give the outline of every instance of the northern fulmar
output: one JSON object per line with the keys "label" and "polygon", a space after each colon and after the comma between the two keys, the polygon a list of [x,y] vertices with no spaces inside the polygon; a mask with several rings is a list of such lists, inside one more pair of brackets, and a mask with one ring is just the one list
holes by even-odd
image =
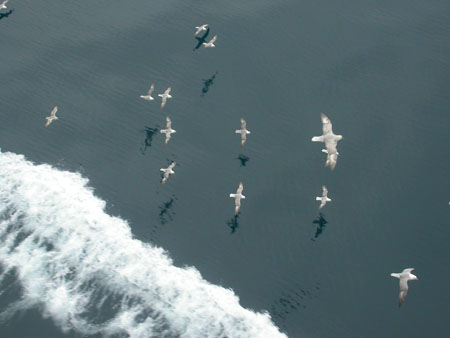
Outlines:
{"label": "northern fulmar", "polygon": [[322,188],[322,196],[320,197],[316,197],[317,202],[318,201],[321,201],[321,203],[319,207],[319,209],[323,208],[326,204],[328,202],[333,201],[327,196],[328,192],[328,191],[325,185],[323,185]]}
{"label": "northern fulmar", "polygon": [[166,129],[164,129],[160,130],[160,133],[164,133],[166,135],[165,139],[165,143],[166,145],[169,141],[171,137],[171,134],[176,132],[176,130],[172,129],[171,126],[171,120],[167,115],[166,120]]}
{"label": "northern fulmar", "polygon": [[208,24],[203,24],[203,25],[196,27],[194,28],[196,28],[196,32],[195,32],[194,36],[197,36],[200,32],[205,31],[207,30]]}
{"label": "northern fulmar", "polygon": [[243,184],[244,183],[240,182],[239,186],[236,192],[236,194],[229,194],[230,198],[234,198],[235,200],[235,210],[234,214],[237,215],[239,211],[241,203],[239,200],[247,198],[242,194],[243,188]]}
{"label": "northern fulmar", "polygon": [[56,105],[51,112],[50,115],[51,116],[46,117],[46,122],[45,127],[48,127],[53,121],[58,119],[57,115],[56,117],[56,113],[58,109],[58,108]]}
{"label": "northern fulmar", "polygon": [[171,94],[170,96],[171,87],[168,87],[164,93],[162,94],[158,94],[158,96],[162,98],[161,108],[163,108],[165,106],[167,99],[172,98]]}
{"label": "northern fulmar", "polygon": [[246,123],[245,119],[242,118],[240,119],[241,123],[241,129],[235,131],[235,133],[240,134],[241,134],[241,147],[244,146],[245,142],[246,142],[247,134],[248,134],[252,133],[250,131],[246,129]]}
{"label": "northern fulmar", "polygon": [[400,307],[403,303],[407,294],[408,288],[408,284],[406,283],[410,280],[418,280],[417,276],[411,273],[414,269],[415,268],[406,268],[408,269],[404,269],[401,273],[391,273],[391,276],[399,279],[400,292],[399,295],[399,301],[398,306]]}
{"label": "northern fulmar", "polygon": [[176,164],[176,162],[172,162],[169,166],[168,168],[162,168],[159,170],[163,172],[163,178],[161,182],[161,184],[162,184],[166,183],[167,179],[168,179],[170,174],[174,174],[176,173],[172,170]]}
{"label": "northern fulmar", "polygon": [[202,45],[206,48],[208,48],[215,47],[214,43],[217,39],[218,37],[217,33],[210,41],[202,43],[204,44]]}
{"label": "northern fulmar", "polygon": [[330,166],[330,170],[334,170],[337,162],[337,158],[339,154],[337,150],[337,143],[344,137],[341,135],[335,135],[332,130],[332,125],[330,119],[326,115],[322,113],[321,118],[323,126],[323,136],[316,136],[312,138],[312,142],[325,142],[326,149],[321,150],[327,154],[327,158],[325,166]]}
{"label": "northern fulmar", "polygon": [[154,90],[154,84],[152,83],[147,93],[145,94],[147,95],[140,95],[141,98],[146,100],[151,101],[155,99],[151,96],[151,95]]}

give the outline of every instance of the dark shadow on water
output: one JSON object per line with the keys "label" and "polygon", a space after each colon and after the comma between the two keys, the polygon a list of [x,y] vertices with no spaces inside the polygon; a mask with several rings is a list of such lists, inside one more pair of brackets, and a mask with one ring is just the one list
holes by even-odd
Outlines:
{"label": "dark shadow on water", "polygon": [[315,219],[314,219],[312,223],[314,224],[318,224],[314,238],[310,239],[314,241],[316,239],[321,235],[325,227],[328,222],[326,220],[323,216],[325,216],[321,213],[319,213],[319,216]]}
{"label": "dark shadow on water", "polygon": [[238,220],[239,218],[239,212],[238,215],[233,216],[230,220],[227,221],[227,225],[229,226],[231,230],[231,234],[234,234],[239,226]]}
{"label": "dark shadow on water", "polygon": [[205,41],[206,43],[206,38],[208,35],[210,30],[209,26],[203,36],[200,37],[196,36],[195,39],[197,40],[197,44],[193,49],[194,51],[200,48]]}
{"label": "dark shadow on water", "polygon": [[3,20],[1,19],[6,18],[13,13],[14,10],[10,9],[12,10],[7,11],[9,12],[4,13],[0,13],[0,20]]}
{"label": "dark shadow on water", "polygon": [[144,131],[146,137],[143,144],[143,147],[141,147],[141,153],[144,154],[147,149],[147,148],[151,147],[152,140],[154,135],[158,132],[158,129],[156,128],[145,127]]}
{"label": "dark shadow on water", "polygon": [[241,163],[241,166],[246,166],[246,164],[249,160],[250,158],[242,154],[239,154],[238,158],[236,159],[239,159]]}
{"label": "dark shadow on water", "polygon": [[209,87],[213,85],[214,81],[215,78],[218,73],[218,71],[216,71],[209,79],[203,80],[204,85],[202,89],[202,93],[201,96],[203,96],[208,92],[209,88]]}
{"label": "dark shadow on water", "polygon": [[173,206],[174,202],[176,198],[174,194],[168,201],[163,203],[159,208],[160,210],[159,215],[160,223],[163,225],[170,221],[172,221],[174,213],[170,210]]}
{"label": "dark shadow on water", "polygon": [[286,322],[287,318],[290,314],[306,308],[307,303],[313,299],[317,297],[316,294],[320,289],[320,283],[317,282],[315,286],[313,291],[307,290],[300,287],[295,286],[290,289],[284,289],[281,293],[280,297],[276,300],[275,300],[270,309],[270,313],[272,317],[275,321],[277,325],[286,330]]}

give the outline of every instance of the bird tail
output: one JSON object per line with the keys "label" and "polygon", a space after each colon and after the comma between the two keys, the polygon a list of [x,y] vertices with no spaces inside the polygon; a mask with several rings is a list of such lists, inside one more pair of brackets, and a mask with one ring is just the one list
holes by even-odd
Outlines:
{"label": "bird tail", "polygon": [[237,207],[236,205],[234,214],[237,215],[239,211],[240,207],[238,205]]}

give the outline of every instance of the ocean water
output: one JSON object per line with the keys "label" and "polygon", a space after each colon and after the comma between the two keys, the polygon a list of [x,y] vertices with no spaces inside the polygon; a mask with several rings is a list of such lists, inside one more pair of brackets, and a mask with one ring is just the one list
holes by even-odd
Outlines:
{"label": "ocean water", "polygon": [[[450,207],[449,181],[450,71],[449,1],[287,1],[135,1],[117,4],[110,1],[79,2],[11,0],[0,14],[0,337],[316,337],[443,337],[448,335]],[[332,119],[334,132],[345,136],[338,146],[340,155],[334,172],[326,168],[322,145],[310,140],[321,133],[320,112]],[[405,303],[398,309],[398,281],[389,274],[413,266],[419,281],[412,281]],[[206,40],[218,33],[216,48],[197,48],[194,27],[206,22],[211,26]],[[173,97],[162,110],[159,99],[149,103],[139,98],[154,81],[157,95],[171,85]],[[245,197],[239,216],[233,217],[234,204],[228,196],[243,181]],[[242,149],[235,133],[243,116],[251,133]],[[327,185],[332,202],[319,212],[315,197],[321,194],[321,185]],[[167,146],[159,130],[165,126],[165,116],[170,116],[175,133]],[[159,169],[176,160],[175,174],[162,186]],[[45,117],[57,104],[59,119],[44,129]]]}

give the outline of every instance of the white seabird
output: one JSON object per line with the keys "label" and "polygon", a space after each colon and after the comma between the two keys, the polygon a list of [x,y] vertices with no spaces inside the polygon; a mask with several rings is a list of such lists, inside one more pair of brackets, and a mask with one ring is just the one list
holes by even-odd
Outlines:
{"label": "white seabird", "polygon": [[241,146],[244,146],[247,137],[246,136],[251,133],[250,131],[246,129],[246,123],[245,119],[242,118],[240,119],[241,123],[241,129],[235,131],[235,133],[240,134],[241,134]]}
{"label": "white seabird", "polygon": [[197,36],[200,32],[205,31],[207,30],[208,24],[203,24],[203,25],[196,27],[194,28],[196,28],[196,32],[195,32],[194,36]]}
{"label": "white seabird", "polygon": [[155,100],[154,99],[151,95],[154,90],[154,84],[152,83],[146,95],[140,95],[141,98],[149,101]]}
{"label": "white seabird", "polygon": [[171,87],[168,87],[164,93],[162,94],[158,94],[158,96],[162,98],[161,108],[163,108],[165,106],[167,99],[172,98],[171,94],[170,96]]}
{"label": "white seabird", "polygon": [[171,137],[171,134],[176,132],[176,130],[172,129],[171,126],[171,120],[167,115],[166,120],[166,129],[162,129],[160,132],[160,133],[164,133],[166,135],[165,139],[165,143],[166,145],[169,141]]}
{"label": "white seabird", "polygon": [[404,269],[401,273],[391,273],[391,276],[399,279],[400,290],[399,297],[399,301],[398,306],[400,307],[403,303],[407,294],[408,288],[408,284],[406,283],[410,280],[418,280],[417,276],[411,273],[414,269],[415,268],[406,268],[408,269]]}
{"label": "white seabird", "polygon": [[56,105],[51,112],[50,115],[51,116],[46,117],[46,122],[45,127],[48,127],[54,120],[58,120],[58,116],[57,118],[56,113],[58,109],[58,108]]}
{"label": "white seabird", "polygon": [[319,209],[323,208],[326,204],[328,202],[333,201],[327,196],[328,192],[328,191],[325,185],[323,185],[322,188],[322,196],[320,197],[316,197],[317,202],[318,201],[321,201],[321,203],[319,207]]}
{"label": "white seabird", "polygon": [[235,210],[234,214],[237,215],[239,211],[241,203],[240,200],[246,198],[242,193],[243,189],[243,185],[241,181],[237,190],[236,193],[237,194],[229,194],[230,198],[234,198],[235,200]]}
{"label": "white seabird", "polygon": [[168,168],[161,168],[160,171],[161,171],[165,174],[163,174],[163,178],[161,183],[164,184],[167,180],[168,179],[170,174],[174,174],[176,173],[172,170],[176,164],[176,162],[172,162],[169,166]]}
{"label": "white seabird", "polygon": [[219,35],[215,35],[209,42],[204,42],[203,44],[205,48],[215,47],[214,42],[217,40],[218,36]]}
{"label": "white seabird", "polygon": [[7,8],[6,3],[10,0],[4,0],[4,1],[0,3],[0,11],[2,9],[6,9]]}
{"label": "white seabird", "polygon": [[312,142],[325,142],[326,149],[321,150],[327,154],[327,158],[325,166],[330,166],[330,170],[334,170],[335,166],[336,166],[337,158],[339,154],[337,150],[337,143],[344,137],[341,135],[335,135],[332,130],[332,125],[330,119],[326,115],[322,113],[321,118],[323,126],[323,136],[316,136],[312,138]]}

